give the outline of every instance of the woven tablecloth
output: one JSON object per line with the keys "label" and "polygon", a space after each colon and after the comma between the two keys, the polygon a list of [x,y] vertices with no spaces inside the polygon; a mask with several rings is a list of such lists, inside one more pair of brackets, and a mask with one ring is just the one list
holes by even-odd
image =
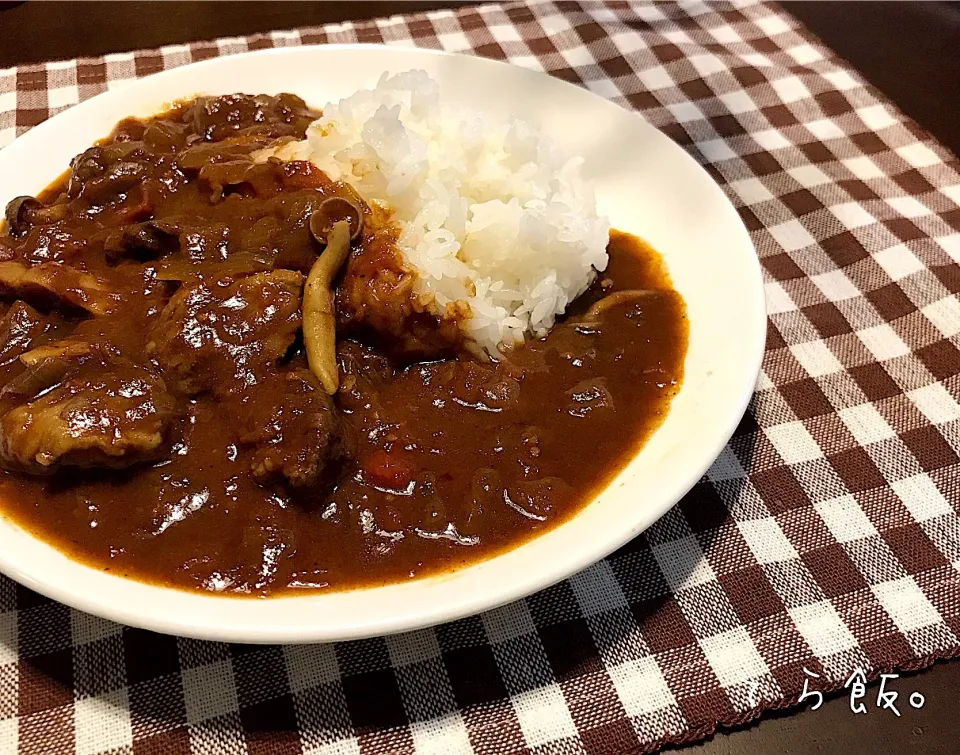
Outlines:
{"label": "woven tablecloth", "polygon": [[68,106],[140,76],[204,58],[271,46],[357,41],[422,46],[504,59],[563,78],[635,111],[679,142],[722,185],[747,224],[763,265],[769,316],[768,345],[757,393],[733,440],[694,490],[652,529],[610,558],[557,586],[500,610],[418,633],[326,646],[232,646],[155,635],[79,614],[0,578],[0,752],[49,753],[469,753],[633,753],[704,737],[719,726],[744,723],[769,708],[796,704],[802,688],[836,690],[858,669],[871,678],[889,669],[915,669],[960,653],[960,301],[960,178],[957,160],[775,6],[763,4],[604,4],[535,2],[407,16],[0,71],[0,144]]}

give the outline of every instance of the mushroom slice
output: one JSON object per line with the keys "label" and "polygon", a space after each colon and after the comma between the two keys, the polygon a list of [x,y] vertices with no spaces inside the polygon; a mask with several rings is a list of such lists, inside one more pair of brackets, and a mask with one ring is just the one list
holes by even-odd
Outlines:
{"label": "mushroom slice", "polygon": [[310,368],[328,394],[333,395],[337,392],[339,384],[338,366],[336,357],[335,300],[332,288],[333,281],[349,254],[350,240],[350,223],[346,219],[335,222],[330,230],[324,234],[326,248],[312,266],[306,281],[302,306],[304,343]]}
{"label": "mushroom slice", "polygon": [[26,234],[32,224],[30,218],[31,211],[41,208],[42,204],[35,198],[28,196],[20,196],[10,201],[6,207],[5,216],[8,226],[10,234],[15,237],[21,237]]}
{"label": "mushroom slice", "polygon": [[9,202],[5,211],[5,215],[10,235],[16,238],[20,238],[26,235],[33,226],[52,223],[63,219],[67,213],[67,205],[55,204],[46,207],[38,200],[29,196],[19,196]]}
{"label": "mushroom slice", "polygon": [[576,323],[577,325],[592,326],[598,324],[600,316],[609,309],[620,305],[638,301],[649,296],[657,294],[655,289],[629,289],[614,292],[595,302]]}
{"label": "mushroom slice", "polygon": [[82,310],[93,315],[111,314],[118,301],[118,294],[109,291],[104,281],[92,275],[59,263],[47,262],[31,266],[19,261],[0,262],[0,295],[11,295],[32,304],[47,305],[66,310]]}

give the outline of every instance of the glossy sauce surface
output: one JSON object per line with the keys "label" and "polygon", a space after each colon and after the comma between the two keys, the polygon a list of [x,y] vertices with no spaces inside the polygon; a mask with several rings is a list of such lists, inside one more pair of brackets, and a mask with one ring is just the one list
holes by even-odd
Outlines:
{"label": "glossy sauce surface", "polygon": [[[658,255],[632,236],[612,233],[609,267],[546,337],[512,350],[499,364],[479,363],[466,356],[425,361],[402,359],[362,328],[347,332],[337,345],[342,387],[330,407],[319,406],[316,388],[305,376],[305,358],[295,336],[297,278],[313,258],[303,222],[317,198],[347,191],[310,172],[309,166],[270,166],[227,196],[211,200],[211,186],[157,154],[127,160],[143,164],[138,187],[16,242],[4,241],[7,257],[36,265],[51,259],[99,276],[115,294],[108,313],[79,315],[58,305],[47,310],[18,311],[17,291],[7,292],[5,345],[0,351],[0,383],[7,384],[24,371],[17,358],[29,347],[67,337],[106,342],[126,360],[117,375],[144,369],[163,380],[177,405],[164,456],[123,469],[68,468],[47,476],[0,472],[0,513],[87,564],[140,580],[238,595],[265,595],[305,589],[341,589],[403,580],[456,568],[510,549],[575,515],[628,463],[665,416],[682,379],[687,327],[682,299],[672,288]],[[324,474],[305,485],[250,473],[304,428],[296,423],[313,410],[335,413],[345,449],[329,455]],[[144,259],[110,260],[110,232],[147,217],[179,222],[179,247]],[[163,154],[180,155],[186,146],[173,131],[206,131],[214,151],[229,119],[188,120],[181,108],[160,131],[174,141]],[[350,264],[357,270],[377,258],[377,270],[389,267],[390,231],[374,217]],[[204,352],[207,342],[195,338],[213,310],[220,336],[234,350]],[[143,141],[152,127],[127,121],[113,141]],[[263,127],[263,139],[296,135],[303,122],[287,128]],[[168,322],[195,323],[163,342]],[[41,199],[50,204],[67,188],[62,182]],[[170,302],[188,287],[191,294],[177,311]],[[391,275],[403,279],[401,264]]]}

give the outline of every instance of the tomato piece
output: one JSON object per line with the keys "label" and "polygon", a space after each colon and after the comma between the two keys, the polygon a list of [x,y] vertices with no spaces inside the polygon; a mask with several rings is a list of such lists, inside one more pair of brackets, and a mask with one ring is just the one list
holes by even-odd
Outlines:
{"label": "tomato piece", "polygon": [[389,452],[378,449],[369,455],[362,465],[364,479],[377,486],[394,490],[402,491],[408,488],[416,471],[416,466],[409,458],[397,451]]}

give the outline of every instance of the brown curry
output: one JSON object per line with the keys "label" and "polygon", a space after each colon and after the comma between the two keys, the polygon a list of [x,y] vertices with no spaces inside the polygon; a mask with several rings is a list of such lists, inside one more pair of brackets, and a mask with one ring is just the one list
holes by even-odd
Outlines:
{"label": "brown curry", "polygon": [[[295,95],[202,97],[147,121],[124,120],[107,140],[77,156],[67,174],[39,197],[11,201],[0,247],[0,513],[75,558],[113,573],[177,587],[256,595],[308,588],[338,589],[396,581],[460,567],[516,546],[573,516],[628,462],[664,417],[681,380],[687,329],[683,306],[655,252],[627,234],[611,234],[609,267],[545,338],[529,341],[492,361],[477,359],[465,346],[455,316],[438,318],[418,304],[387,210],[366,206],[353,191],[304,162],[255,161],[255,151],[301,135],[316,116]],[[322,251],[310,220],[330,198],[345,200],[362,212],[343,268],[334,276],[336,349],[328,354],[338,380],[332,396],[309,366],[304,345],[304,282]]]}

